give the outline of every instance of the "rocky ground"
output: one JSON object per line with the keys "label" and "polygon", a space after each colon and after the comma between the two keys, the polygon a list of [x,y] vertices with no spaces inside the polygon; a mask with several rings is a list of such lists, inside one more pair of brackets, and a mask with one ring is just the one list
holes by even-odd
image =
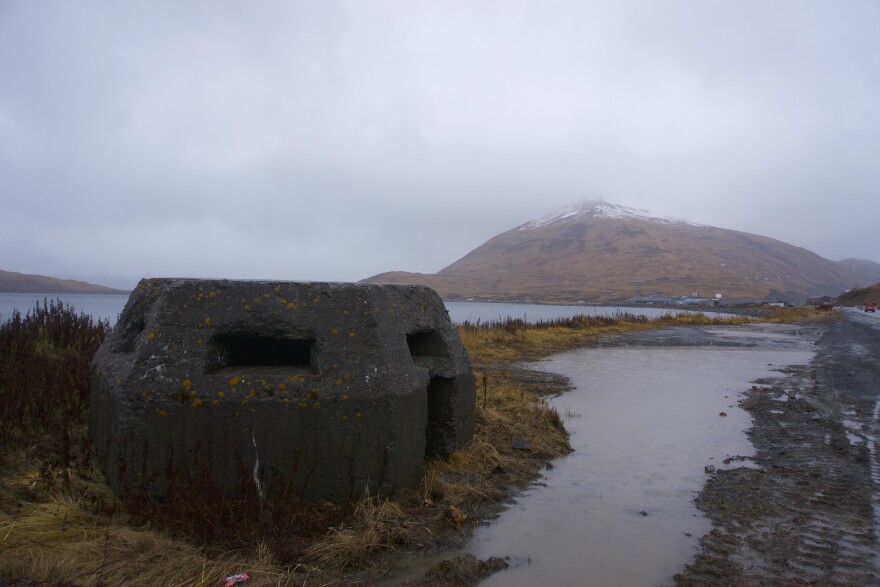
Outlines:
{"label": "rocky ground", "polygon": [[697,500],[698,507],[712,520],[714,529],[701,540],[702,553],[676,577],[676,585],[880,585],[880,548],[877,536],[877,485],[880,481],[880,462],[875,447],[880,438],[880,321],[850,310],[844,318],[806,329],[815,338],[817,353],[811,365],[779,373],[778,377],[756,382],[741,404],[751,413],[754,422],[749,434],[756,450],[756,468],[732,468],[712,474]]}

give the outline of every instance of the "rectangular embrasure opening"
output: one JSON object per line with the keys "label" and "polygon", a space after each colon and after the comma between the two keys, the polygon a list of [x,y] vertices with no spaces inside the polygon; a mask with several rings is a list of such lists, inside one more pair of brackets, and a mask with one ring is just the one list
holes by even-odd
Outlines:
{"label": "rectangular embrasure opening", "polygon": [[229,367],[288,367],[313,369],[313,346],[316,339],[308,338],[279,338],[260,336],[250,334],[244,335],[227,334],[214,337],[209,345],[205,368],[208,373]]}
{"label": "rectangular embrasure opening", "polygon": [[410,353],[413,358],[420,357],[447,357],[448,353],[442,337],[438,331],[431,330],[428,331],[412,333],[407,335],[407,343]]}

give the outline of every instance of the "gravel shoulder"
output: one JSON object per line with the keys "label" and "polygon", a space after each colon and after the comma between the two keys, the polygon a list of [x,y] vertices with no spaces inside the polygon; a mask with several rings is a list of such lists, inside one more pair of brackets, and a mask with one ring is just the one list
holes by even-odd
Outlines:
{"label": "gravel shoulder", "polygon": [[756,449],[755,467],[720,470],[710,476],[697,499],[697,506],[713,521],[713,530],[701,540],[701,552],[676,578],[676,585],[880,585],[880,568],[877,515],[880,466],[876,444],[880,439],[880,321],[848,309],[841,319],[804,327],[815,340],[817,354],[810,365],[784,369],[778,376],[756,382],[740,403],[754,418],[749,436]]}

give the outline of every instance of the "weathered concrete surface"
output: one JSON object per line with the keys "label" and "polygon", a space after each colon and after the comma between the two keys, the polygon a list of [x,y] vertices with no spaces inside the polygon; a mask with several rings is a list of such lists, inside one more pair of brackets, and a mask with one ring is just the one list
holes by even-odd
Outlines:
{"label": "weathered concrete surface", "polygon": [[149,493],[161,499],[167,462],[192,462],[198,451],[220,490],[232,494],[243,473],[253,479],[264,494],[286,475],[306,498],[338,500],[347,497],[350,488],[388,494],[417,485],[423,473],[425,457],[442,457],[468,443],[473,433],[475,402],[474,379],[470,364],[439,296],[428,288],[412,286],[177,279],[147,279],[138,284],[116,326],[93,360],[90,423],[96,454],[109,482],[117,491],[143,483]]}

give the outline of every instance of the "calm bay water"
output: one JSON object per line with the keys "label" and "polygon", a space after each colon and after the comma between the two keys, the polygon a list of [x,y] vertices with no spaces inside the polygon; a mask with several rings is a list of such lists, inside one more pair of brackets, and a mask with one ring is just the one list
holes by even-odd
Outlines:
{"label": "calm bay water", "polygon": [[[508,318],[521,319],[531,323],[571,317],[579,315],[593,315],[612,316],[624,313],[643,315],[652,318],[671,313],[686,313],[690,311],[639,307],[583,306],[568,306],[533,304],[474,302],[458,302],[446,301],[445,305],[453,322],[460,323],[467,321],[484,323],[494,321],[502,321]],[[43,300],[60,300],[78,312],[88,314],[100,319],[108,319],[113,326],[128,299],[129,295],[83,294],[24,294],[0,293],[0,322],[8,320],[16,308],[23,314],[33,309],[37,303],[43,304]]]}

